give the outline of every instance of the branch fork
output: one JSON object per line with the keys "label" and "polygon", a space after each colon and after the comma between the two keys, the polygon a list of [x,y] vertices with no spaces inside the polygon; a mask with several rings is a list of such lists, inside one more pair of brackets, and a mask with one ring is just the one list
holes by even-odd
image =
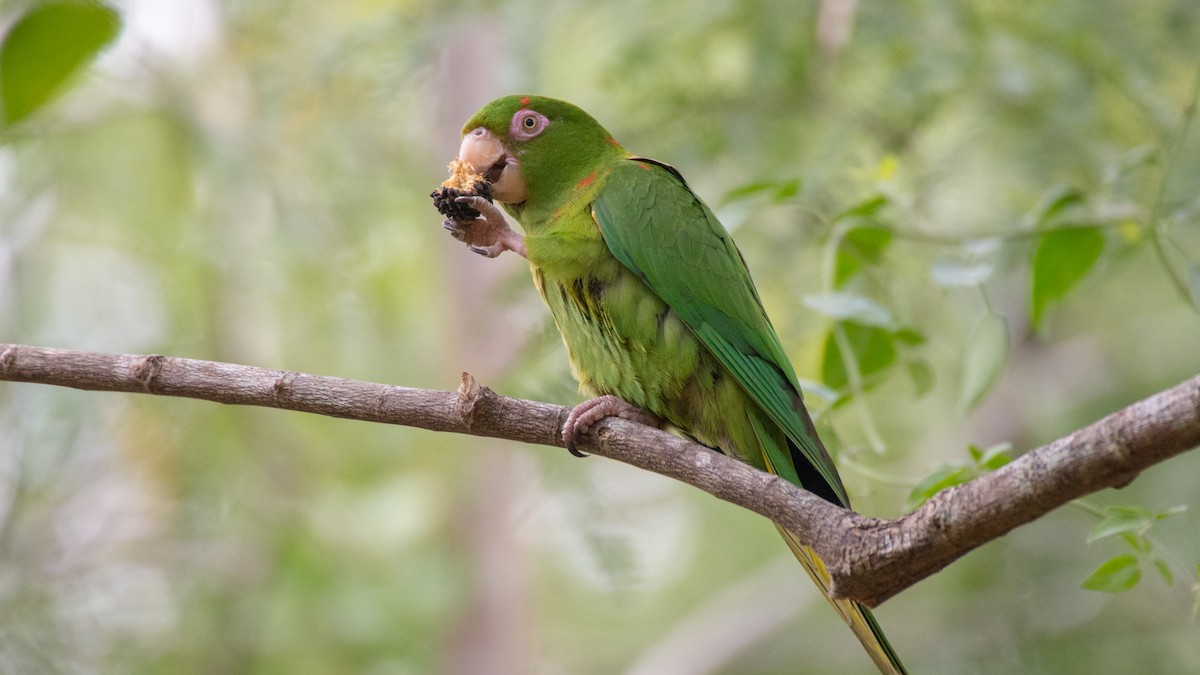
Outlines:
{"label": "branch fork", "polygon": [[[773,520],[794,533],[822,557],[832,577],[831,594],[875,606],[938,571],[971,550],[1080,496],[1109,487],[1122,488],[1148,467],[1200,445],[1200,375],[1129,406],[1067,436],[1025,454],[996,471],[937,494],[916,511],[892,520],[868,517],[838,507],[775,476],[671,434],[620,418],[605,418],[578,437],[578,449],[677,479]],[[457,392],[418,389],[240,365],[163,356],[117,355],[0,343],[0,380],[56,385],[84,389],[187,397],[223,403],[259,406],[563,447],[562,428],[571,410],[562,406],[501,396],[464,372]]]}

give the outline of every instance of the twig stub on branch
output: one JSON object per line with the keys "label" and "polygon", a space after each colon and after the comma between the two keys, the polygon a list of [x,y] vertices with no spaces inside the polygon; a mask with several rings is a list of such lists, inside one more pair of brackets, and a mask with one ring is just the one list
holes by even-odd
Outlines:
{"label": "twig stub on branch", "polygon": [[[777,477],[667,432],[615,418],[604,419],[579,439],[578,449],[674,478],[776,521],[820,554],[832,575],[832,593],[874,606],[941,569],[969,551],[1080,496],[1108,487],[1122,487],[1150,466],[1200,445],[1200,380],[1198,376],[1145,399],[1054,442],[1031,451],[998,470],[938,494],[914,512],[893,520],[875,519],[842,509]],[[47,384],[85,389],[187,397],[229,404],[252,405],[562,447],[561,429],[569,410],[562,406],[501,396],[464,373],[457,393],[418,389],[224,363],[163,356],[116,355],[0,343],[0,380]]]}

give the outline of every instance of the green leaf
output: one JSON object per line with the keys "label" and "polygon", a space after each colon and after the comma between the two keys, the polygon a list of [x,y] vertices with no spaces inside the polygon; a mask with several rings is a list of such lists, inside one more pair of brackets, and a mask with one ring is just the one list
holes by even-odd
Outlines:
{"label": "green leaf", "polygon": [[1163,520],[1184,513],[1188,510],[1188,506],[1185,504],[1181,504],[1170,508],[1165,511],[1154,514],[1155,520]]}
{"label": "green leaf", "polygon": [[883,253],[893,240],[895,234],[889,229],[876,226],[861,226],[849,230],[844,236],[837,251],[835,275],[835,286],[839,287],[862,268],[864,264],[877,264],[882,257]]}
{"label": "green leaf", "polygon": [[1080,584],[1083,589],[1113,593],[1126,591],[1132,588],[1139,582],[1141,574],[1140,566],[1137,557],[1131,554],[1123,554],[1106,561]]}
{"label": "green leaf", "polygon": [[807,295],[803,299],[804,304],[830,318],[841,321],[851,321],[868,326],[875,326],[889,329],[895,326],[895,322],[888,310],[874,301],[859,295],[845,292],[835,292],[831,293]]}
{"label": "green leaf", "polygon": [[62,88],[71,76],[93,59],[98,52],[115,38],[120,28],[120,18],[113,9],[95,2],[58,0],[37,5],[18,20],[5,37],[0,48],[0,94],[5,124],[11,125],[21,121],[51,100]]}
{"label": "green leaf", "polygon": [[1160,558],[1154,558],[1153,561],[1154,565],[1164,580],[1167,586],[1173,586],[1174,582],[1174,577],[1169,565],[1167,562]]}
{"label": "green leaf", "polygon": [[973,473],[965,466],[944,466],[924,478],[913,488],[908,497],[908,509],[911,510],[919,507],[939,492],[948,488],[966,483],[974,477]]}
{"label": "green leaf", "polygon": [[1153,544],[1143,533],[1137,532],[1125,532],[1117,535],[1124,541],[1135,550],[1144,553],[1149,553],[1153,548]]}
{"label": "green leaf", "polygon": [[837,222],[849,218],[865,218],[873,216],[890,202],[885,195],[876,195],[845,209],[833,217],[833,222]]}
{"label": "green leaf", "polygon": [[843,355],[836,339],[835,331],[839,326],[843,331],[860,373],[864,378],[878,373],[890,366],[898,358],[891,332],[875,326],[869,326],[850,321],[836,323],[826,337],[822,367],[822,380],[828,386],[839,390],[850,382]]}
{"label": "green leaf", "polygon": [[964,366],[958,401],[958,410],[964,414],[973,410],[997,382],[1007,363],[1009,352],[1009,336],[1006,318],[1001,315],[990,312],[982,316],[973,329],[967,341]]}
{"label": "green leaf", "polygon": [[933,389],[934,382],[934,378],[932,369],[926,360],[919,359],[910,359],[906,363],[909,374],[915,388],[915,395],[919,397],[924,395]]}
{"label": "green leaf", "polygon": [[1151,513],[1138,510],[1121,508],[1123,509],[1110,509],[1110,513],[1091,530],[1087,538],[1088,544],[1100,539],[1120,534],[1142,531],[1150,526],[1153,518]]}
{"label": "green leaf", "polygon": [[770,190],[776,184],[772,181],[757,181],[736,187],[728,191],[722,198],[722,203],[727,203],[750,197]]}
{"label": "green leaf", "polygon": [[800,192],[802,185],[801,179],[797,178],[780,182],[774,184],[774,192],[771,198],[773,202],[780,203],[788,200],[794,197]]}
{"label": "green leaf", "polygon": [[736,187],[726,192],[722,199],[723,204],[751,197],[771,190],[775,185],[775,181],[756,181]]}
{"label": "green leaf", "polygon": [[1047,308],[1062,299],[1087,273],[1097,261],[1104,247],[1104,236],[1097,228],[1080,228],[1050,230],[1040,237],[1033,256],[1032,275],[1031,319],[1034,326],[1041,329]]}
{"label": "green leaf", "polygon": [[1003,442],[992,446],[982,451],[975,458],[975,463],[979,470],[983,472],[988,472],[996,470],[1004,466],[1012,461],[1011,451],[1012,447],[1011,443]]}
{"label": "green leaf", "polygon": [[879,262],[883,253],[894,239],[894,234],[890,229],[876,226],[864,226],[853,228],[846,233],[843,239],[842,246],[868,262],[875,263]]}
{"label": "green leaf", "polygon": [[1069,186],[1059,185],[1050,189],[1042,198],[1036,212],[1035,222],[1039,226],[1043,226],[1051,222],[1059,215],[1072,206],[1084,203],[1084,194],[1079,190]]}

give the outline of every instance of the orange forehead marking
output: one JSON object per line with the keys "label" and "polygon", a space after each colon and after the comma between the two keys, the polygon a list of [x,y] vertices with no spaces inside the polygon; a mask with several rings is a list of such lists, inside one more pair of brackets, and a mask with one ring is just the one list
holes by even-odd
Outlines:
{"label": "orange forehead marking", "polygon": [[577,182],[577,188],[584,188],[594,182],[596,178],[596,174],[594,171]]}
{"label": "orange forehead marking", "polygon": [[529,107],[530,102],[530,97],[522,97],[519,101],[521,108]]}
{"label": "orange forehead marking", "polygon": [[651,166],[644,162],[638,162],[639,167],[645,170],[651,170]]}
{"label": "orange forehead marking", "polygon": [[609,135],[606,140],[611,144],[617,147],[620,147],[619,143],[615,140],[615,138],[610,135]]}

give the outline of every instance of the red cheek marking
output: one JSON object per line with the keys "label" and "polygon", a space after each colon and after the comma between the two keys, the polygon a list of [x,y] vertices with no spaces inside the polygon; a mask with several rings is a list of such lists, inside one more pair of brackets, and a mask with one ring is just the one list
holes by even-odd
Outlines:
{"label": "red cheek marking", "polygon": [[529,106],[530,102],[530,97],[522,97],[519,101],[521,108],[525,108]]}
{"label": "red cheek marking", "polygon": [[644,162],[638,162],[638,166],[643,169],[648,171],[651,170],[651,166]]}
{"label": "red cheek marking", "polygon": [[584,188],[593,183],[596,178],[596,174],[597,173],[593,172],[578,181],[577,185],[577,189]]}

